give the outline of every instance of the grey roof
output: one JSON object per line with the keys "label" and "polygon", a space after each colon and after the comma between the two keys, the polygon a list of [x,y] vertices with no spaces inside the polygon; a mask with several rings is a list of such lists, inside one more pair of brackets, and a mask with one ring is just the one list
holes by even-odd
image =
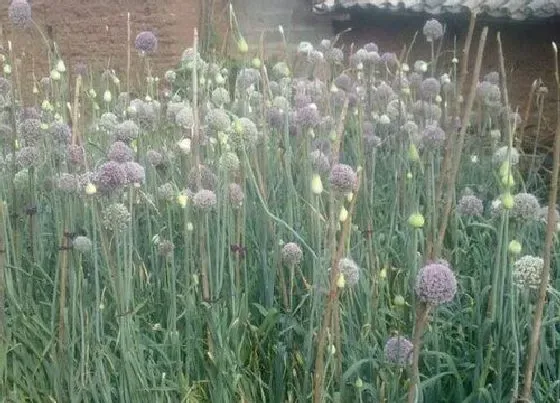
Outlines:
{"label": "grey roof", "polygon": [[446,13],[464,13],[470,10],[486,14],[492,17],[505,18],[516,20],[541,19],[560,15],[560,0],[319,0],[318,4],[313,5],[315,12],[320,13],[332,12],[338,9],[346,9],[352,7],[375,8],[388,11],[399,12],[423,12],[435,15]]}

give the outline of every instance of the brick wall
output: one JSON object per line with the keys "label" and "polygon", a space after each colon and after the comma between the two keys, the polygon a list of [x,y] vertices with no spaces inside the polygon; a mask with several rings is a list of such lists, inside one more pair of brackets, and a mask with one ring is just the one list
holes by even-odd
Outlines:
{"label": "brick wall", "polygon": [[[132,44],[137,33],[143,30],[152,30],[159,38],[159,47],[157,53],[152,59],[155,73],[160,73],[177,62],[185,48],[192,46],[193,30],[199,23],[199,0],[59,0],[32,0],[33,18],[47,36],[49,30],[57,44],[69,70],[79,61],[85,61],[97,71],[109,64],[116,70],[122,72],[126,70],[127,10],[131,15],[131,38]],[[17,57],[21,59],[23,75],[28,77],[33,69],[38,79],[48,74],[45,49],[40,36],[35,29],[13,30],[7,18],[8,1],[0,6],[0,22],[3,28],[3,42],[5,46],[7,40],[12,40]],[[133,48],[132,61],[135,73],[139,71],[140,60]],[[23,80],[26,85],[30,88],[30,80]]]}
{"label": "brick wall", "polygon": [[287,39],[292,46],[302,41],[309,41],[316,44],[322,39],[332,37],[332,26],[329,18],[321,17],[313,14],[311,7],[313,3],[309,0],[233,0],[233,4],[238,17],[240,27],[250,44],[257,45],[261,35],[265,31],[265,49],[270,52],[281,47],[282,39],[278,32],[278,26],[282,25]]}

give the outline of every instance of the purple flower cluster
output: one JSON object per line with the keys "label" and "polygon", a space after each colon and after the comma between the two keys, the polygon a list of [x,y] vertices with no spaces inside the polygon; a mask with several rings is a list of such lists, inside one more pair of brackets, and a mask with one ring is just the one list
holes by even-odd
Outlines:
{"label": "purple flower cluster", "polygon": [[467,194],[462,196],[457,205],[457,212],[463,216],[467,216],[478,217],[482,215],[484,209],[482,200],[476,196],[471,194]]}
{"label": "purple flower cluster", "polygon": [[357,181],[357,176],[352,167],[348,165],[339,163],[334,165],[331,170],[329,178],[329,182],[334,190],[339,193],[343,194],[347,194],[353,191]]}
{"label": "purple flower cluster", "polygon": [[415,289],[419,300],[427,304],[435,306],[452,301],[457,291],[457,284],[455,276],[453,272],[447,264],[433,263],[425,266],[420,269],[417,276]]}
{"label": "purple flower cluster", "polygon": [[11,22],[16,26],[20,28],[24,28],[30,25],[31,21],[31,6],[27,0],[12,0],[12,1],[8,9],[8,16]]}
{"label": "purple flower cluster", "polygon": [[410,365],[412,361],[413,350],[414,346],[407,338],[399,336],[393,336],[387,340],[384,350],[384,354],[386,361],[392,364],[403,366]]}
{"label": "purple flower cluster", "polygon": [[426,22],[423,28],[423,33],[425,36],[427,41],[430,42],[437,40],[443,36],[443,27],[441,23],[436,20],[432,18]]}
{"label": "purple flower cluster", "polygon": [[150,31],[143,31],[138,34],[135,39],[135,48],[139,51],[145,53],[154,53],[157,48],[158,41],[154,33]]}
{"label": "purple flower cluster", "polygon": [[124,142],[118,141],[110,146],[108,153],[108,158],[113,161],[120,163],[131,162],[134,158],[134,151],[128,146]]}
{"label": "purple flower cluster", "polygon": [[287,242],[282,249],[281,254],[282,261],[287,267],[296,266],[300,264],[303,257],[303,253],[299,245],[293,242]]}
{"label": "purple flower cluster", "polygon": [[127,173],[122,165],[114,161],[110,161],[99,166],[94,176],[93,182],[96,186],[98,191],[102,193],[110,193],[124,187],[127,183]]}

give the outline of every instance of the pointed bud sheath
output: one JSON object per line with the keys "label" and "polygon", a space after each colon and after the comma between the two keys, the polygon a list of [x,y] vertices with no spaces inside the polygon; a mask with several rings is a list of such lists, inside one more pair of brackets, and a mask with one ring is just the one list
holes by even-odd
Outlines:
{"label": "pointed bud sheath", "polygon": [[248,45],[245,39],[243,38],[242,38],[238,41],[237,46],[238,44],[238,51],[242,54],[246,54],[248,51]]}
{"label": "pointed bud sheath", "polygon": [[110,91],[108,90],[106,90],[104,94],[104,100],[106,103],[110,103],[112,99],[112,96]]}
{"label": "pointed bud sheath", "polygon": [[316,174],[314,174],[312,178],[311,185],[311,187],[313,194],[320,195],[323,191],[323,186],[322,181],[320,175]]}
{"label": "pointed bud sheath", "polygon": [[86,187],[85,191],[87,195],[92,195],[96,193],[97,191],[97,189],[95,185],[91,183],[88,183]]}
{"label": "pointed bud sheath", "polygon": [[416,229],[419,229],[423,227],[425,223],[425,219],[421,213],[415,213],[411,214],[408,220],[409,225]]}
{"label": "pointed bud sheath", "polygon": [[516,240],[513,240],[509,243],[508,250],[512,255],[518,255],[520,252],[521,254],[522,246],[520,242]]}
{"label": "pointed bud sheath", "polygon": [[188,200],[187,196],[183,194],[179,194],[177,197],[177,202],[183,209],[186,207],[187,201]]}
{"label": "pointed bud sheath", "polygon": [[345,279],[343,273],[340,273],[338,276],[336,283],[337,287],[340,288],[344,288],[345,286]]}
{"label": "pointed bud sheath", "polygon": [[339,215],[339,221],[341,222],[345,222],[348,218],[349,213],[347,209],[346,210],[344,206],[342,206]]}
{"label": "pointed bud sheath", "polygon": [[410,161],[415,162],[419,161],[420,158],[419,155],[418,151],[416,147],[413,143],[411,143],[408,150],[408,157]]}
{"label": "pointed bud sheath", "polygon": [[512,195],[509,192],[502,195],[502,205],[504,209],[509,210],[513,208],[514,203],[514,199]]}
{"label": "pointed bud sheath", "polygon": [[61,73],[64,73],[66,70],[65,65],[62,59],[57,62],[56,69],[57,71]]}
{"label": "pointed bud sheath", "polygon": [[55,69],[53,69],[50,74],[50,76],[51,80],[55,81],[59,81],[61,79],[61,75],[60,72]]}

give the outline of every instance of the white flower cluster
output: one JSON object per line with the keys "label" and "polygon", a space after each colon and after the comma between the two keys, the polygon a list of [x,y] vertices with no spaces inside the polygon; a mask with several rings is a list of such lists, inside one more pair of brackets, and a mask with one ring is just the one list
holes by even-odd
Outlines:
{"label": "white flower cluster", "polygon": [[541,276],[544,266],[544,262],[543,258],[527,255],[515,261],[513,265],[513,280],[514,284],[522,288],[538,289],[541,281]]}

